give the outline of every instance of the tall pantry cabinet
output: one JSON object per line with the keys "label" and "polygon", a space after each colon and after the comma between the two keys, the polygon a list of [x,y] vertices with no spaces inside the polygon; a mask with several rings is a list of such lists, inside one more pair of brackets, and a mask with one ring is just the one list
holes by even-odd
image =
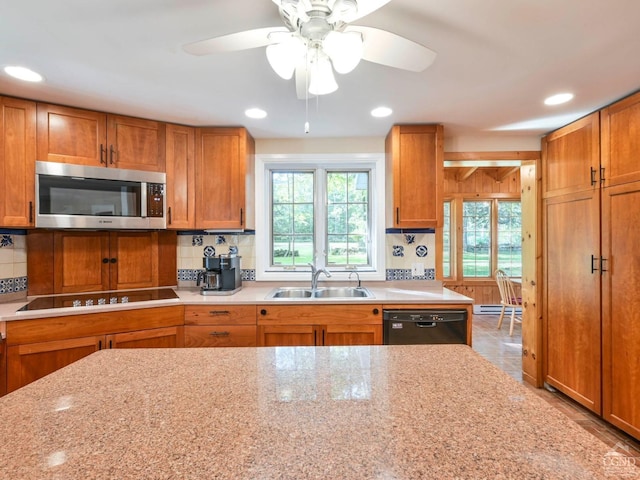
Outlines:
{"label": "tall pantry cabinet", "polygon": [[544,290],[545,308],[544,317],[546,372],[546,381],[630,434],[640,439],[640,297],[640,258],[636,246],[640,237],[640,161],[640,92],[555,132],[543,139],[543,169],[545,286]]}

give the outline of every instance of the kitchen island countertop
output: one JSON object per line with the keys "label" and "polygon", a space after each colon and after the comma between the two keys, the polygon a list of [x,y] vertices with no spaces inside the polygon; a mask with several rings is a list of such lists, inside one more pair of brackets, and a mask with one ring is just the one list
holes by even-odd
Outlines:
{"label": "kitchen island countertop", "polygon": [[611,449],[464,345],[421,345],[417,346],[235,348],[196,349],[106,350],[96,353],[0,399],[0,470],[4,478],[19,479],[154,478],[207,479],[319,479],[572,478],[609,478]]}

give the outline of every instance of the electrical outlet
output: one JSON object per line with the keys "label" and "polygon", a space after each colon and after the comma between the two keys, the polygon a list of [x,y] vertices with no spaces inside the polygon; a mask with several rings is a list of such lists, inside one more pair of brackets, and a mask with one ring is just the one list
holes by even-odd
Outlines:
{"label": "electrical outlet", "polygon": [[412,276],[415,277],[424,276],[425,274],[425,268],[424,263],[420,262],[415,262],[417,263],[412,263]]}

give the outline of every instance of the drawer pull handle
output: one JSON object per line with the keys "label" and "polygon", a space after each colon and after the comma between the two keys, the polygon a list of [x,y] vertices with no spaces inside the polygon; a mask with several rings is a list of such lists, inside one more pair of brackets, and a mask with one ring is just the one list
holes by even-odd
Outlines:
{"label": "drawer pull handle", "polygon": [[212,316],[225,315],[229,315],[230,312],[226,310],[212,310],[214,311],[209,311],[209,314]]}
{"label": "drawer pull handle", "polygon": [[212,336],[229,336],[230,334],[230,332],[226,331],[214,331],[209,334]]}

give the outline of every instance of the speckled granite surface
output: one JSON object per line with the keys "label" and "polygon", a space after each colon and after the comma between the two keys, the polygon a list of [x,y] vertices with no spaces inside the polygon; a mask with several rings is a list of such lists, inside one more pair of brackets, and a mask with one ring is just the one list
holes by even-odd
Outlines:
{"label": "speckled granite surface", "polygon": [[0,477],[10,479],[261,479],[320,479],[571,478],[611,478],[603,462],[610,449],[465,346],[420,345],[414,346],[116,350],[103,350],[0,399]]}

